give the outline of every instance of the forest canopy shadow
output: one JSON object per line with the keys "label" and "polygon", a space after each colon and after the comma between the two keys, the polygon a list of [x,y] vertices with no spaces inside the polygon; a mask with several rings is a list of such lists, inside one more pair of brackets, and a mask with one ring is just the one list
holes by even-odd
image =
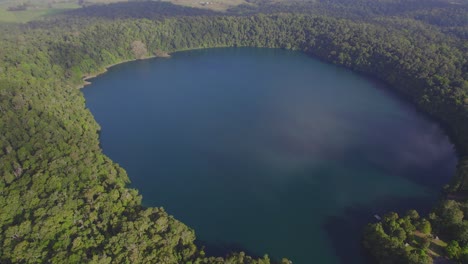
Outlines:
{"label": "forest canopy shadow", "polygon": [[340,216],[330,216],[325,222],[323,227],[331,241],[331,246],[342,264],[359,264],[363,258],[366,264],[372,263],[371,259],[365,252],[361,244],[362,238],[362,233],[367,223],[372,223],[378,221],[373,215],[376,214],[382,216],[389,212],[393,211],[397,213],[401,216],[411,209],[417,208],[421,215],[425,215],[429,212],[433,202],[423,198],[417,198],[405,199],[389,197],[365,206],[355,206],[346,208]]}
{"label": "forest canopy shadow", "polygon": [[204,248],[205,253],[210,256],[223,257],[232,253],[243,252],[250,256],[254,258],[259,258],[263,257],[249,250],[238,243],[232,242],[225,242],[221,241],[213,242],[197,239],[194,243],[200,248]]}
{"label": "forest canopy shadow", "polygon": [[102,5],[94,5],[86,6],[82,8],[68,11],[63,14],[69,17],[91,17],[113,19],[128,19],[132,18],[137,19],[152,19],[168,17],[189,16],[205,16],[220,15],[221,13],[209,10],[182,6],[166,2],[142,1],[140,2],[125,2]]}

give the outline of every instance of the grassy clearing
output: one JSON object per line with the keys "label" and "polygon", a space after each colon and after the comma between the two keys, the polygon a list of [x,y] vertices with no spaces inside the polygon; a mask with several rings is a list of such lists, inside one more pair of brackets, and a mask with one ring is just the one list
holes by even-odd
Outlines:
{"label": "grassy clearing", "polygon": [[[72,9],[79,8],[78,0],[64,0],[60,1],[52,0],[32,0],[28,1],[29,4],[26,11],[9,11],[8,8],[14,6],[18,6],[20,3],[14,0],[0,0],[0,22],[25,23],[29,21],[35,20],[45,16],[51,15]],[[249,4],[244,0],[161,0],[179,5],[191,7],[208,9],[218,11],[224,11],[232,7],[242,4]],[[86,4],[107,4],[119,2],[125,2],[128,0],[86,0]]]}
{"label": "grassy clearing", "polygon": [[31,1],[26,10],[22,11],[9,11],[8,8],[13,6],[17,6],[19,5],[18,1],[0,0],[0,22],[24,23],[30,21],[38,19],[42,17],[62,12],[68,10],[77,8],[81,7],[77,3],[77,1],[67,1],[55,3],[53,1],[47,0],[41,0]]}
{"label": "grassy clearing", "polygon": [[443,256],[445,251],[445,247],[447,246],[447,243],[439,239],[432,238],[432,237],[422,233],[418,231],[414,231],[415,239],[418,244],[421,243],[424,238],[430,238],[430,242],[431,242],[428,249],[428,253],[434,257],[438,257]]}
{"label": "grassy clearing", "polygon": [[[21,11],[9,11],[7,8],[20,5],[22,2],[15,0],[0,0],[0,22],[24,23],[30,21],[38,19],[42,17],[62,12],[70,9],[81,8],[78,4],[78,0],[34,0],[26,1],[28,4],[27,10]],[[179,5],[191,7],[208,9],[218,11],[224,11],[232,7],[242,4],[249,4],[244,0],[161,0]],[[86,4],[107,4],[119,2],[127,2],[127,0],[86,0]]]}
{"label": "grassy clearing", "polygon": [[[163,1],[170,2],[174,4],[191,7],[209,9],[217,11],[224,11],[229,8],[242,4],[248,4],[247,0],[161,0]],[[125,0],[86,0],[87,3],[104,4],[119,2],[123,2]]]}
{"label": "grassy clearing", "polygon": [[14,13],[12,12],[10,12],[5,9],[1,7],[0,8],[0,21],[7,22],[16,22],[16,17]]}
{"label": "grassy clearing", "polygon": [[164,0],[162,1],[167,1],[178,5],[187,6],[196,8],[200,8],[209,9],[217,11],[224,11],[228,9],[229,8],[242,4],[249,4],[244,0]]}

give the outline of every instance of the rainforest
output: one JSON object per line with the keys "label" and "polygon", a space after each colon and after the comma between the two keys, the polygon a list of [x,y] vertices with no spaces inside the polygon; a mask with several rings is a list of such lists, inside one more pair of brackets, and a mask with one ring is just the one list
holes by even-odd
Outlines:
{"label": "rainforest", "polygon": [[257,1],[253,0],[223,11],[185,7],[163,2],[143,1],[85,6],[24,23],[0,23],[0,206],[0,263],[290,263],[287,254],[284,259],[254,256],[236,249],[222,256],[212,255],[208,245],[196,240],[195,231],[166,212],[164,208],[144,206],[138,190],[131,187],[126,171],[102,152],[99,135],[100,127],[87,107],[81,88],[87,79],[105,72],[109,66],[129,61],[166,56],[177,51],[221,47],[244,47],[273,48],[297,51],[324,62],[331,63],[384,83],[388,90],[414,106],[423,114],[441,125],[455,147],[458,159],[449,183],[440,187],[439,199],[428,212],[417,212],[418,209],[395,213],[391,210],[362,229],[362,245],[371,263],[431,263],[442,260],[457,263],[468,263],[468,83],[468,3],[438,0],[418,1],[353,1],[339,0],[308,2]]}

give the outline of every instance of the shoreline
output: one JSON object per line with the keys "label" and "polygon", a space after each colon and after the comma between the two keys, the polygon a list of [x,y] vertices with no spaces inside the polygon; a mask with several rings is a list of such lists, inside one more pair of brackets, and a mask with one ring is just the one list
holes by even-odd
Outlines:
{"label": "shoreline", "polygon": [[[164,58],[168,59],[172,57],[172,53],[185,51],[196,50],[205,49],[208,47],[196,47],[194,48],[189,48],[179,49],[168,52],[162,51],[158,51],[153,55],[140,59],[129,59],[114,63],[104,67],[102,71],[94,73],[84,74],[81,79],[82,79],[83,83],[79,84],[77,88],[81,89],[93,83],[89,81],[89,80],[97,77],[107,72],[110,68],[124,63],[136,61],[141,60],[145,60],[157,58]],[[228,46],[220,45],[222,46],[217,46],[211,48],[221,48],[230,47],[232,46]],[[237,46],[240,47],[248,47],[246,46]]]}
{"label": "shoreline", "polygon": [[[454,184],[456,184],[456,178],[458,177],[457,168],[458,164],[464,159],[460,149],[461,143],[457,141],[453,131],[448,124],[436,116],[430,113],[411,100],[409,97],[396,88],[391,84],[375,76],[364,73],[343,65],[336,64],[313,54],[301,50],[287,49],[300,52],[306,55],[317,59],[326,63],[330,64],[350,70],[350,71],[370,78],[374,81],[377,81],[384,85],[384,90],[389,91],[389,95],[397,96],[400,100],[404,100],[414,107],[417,111],[433,121],[440,126],[449,139],[449,141],[453,144],[457,161],[457,164],[455,168],[455,173],[447,184],[450,188]],[[207,47],[203,47],[183,48],[165,52],[166,51],[158,51],[153,55],[138,59],[128,59],[105,66],[102,71],[83,75],[81,84],[76,88],[81,89],[93,83],[89,81],[89,80],[97,77],[107,72],[110,68],[124,63],[141,60],[146,60],[156,58],[171,58],[173,53],[193,50],[233,47],[239,48],[252,47],[250,46],[239,46],[219,45],[221,46]],[[451,195],[460,195],[460,191],[446,193],[442,185],[442,199],[447,199],[451,193]],[[279,47],[271,47],[273,49],[283,49]],[[461,197],[467,198],[468,194],[466,194]],[[259,46],[258,48],[270,48],[270,47],[263,47]]]}
{"label": "shoreline", "polygon": [[163,53],[158,53],[154,55],[139,59],[129,59],[114,63],[104,67],[104,69],[98,72],[83,75],[82,79],[83,83],[78,85],[78,89],[81,89],[93,83],[89,81],[89,80],[97,77],[101,75],[106,73],[109,69],[115,66],[129,62],[131,62],[141,60],[145,60],[157,58],[164,58],[168,59],[171,58],[171,54],[167,52],[161,52]]}

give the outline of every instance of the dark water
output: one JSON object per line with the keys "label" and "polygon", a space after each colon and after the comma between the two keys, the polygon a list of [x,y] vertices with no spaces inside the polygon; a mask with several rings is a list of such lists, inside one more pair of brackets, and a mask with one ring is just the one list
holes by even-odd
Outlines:
{"label": "dark water", "polygon": [[429,120],[406,103],[390,94],[378,84],[344,69],[323,63],[299,53],[280,50],[242,48],[238,49],[211,49],[175,53],[171,59],[157,59],[124,64],[113,68],[106,74],[93,80],[93,84],[83,90],[89,107],[102,128],[101,141],[104,152],[127,170],[133,186],[142,193],[145,206],[164,206],[167,211],[196,230],[198,239],[208,247],[208,254],[223,254],[232,250],[243,250],[255,255],[267,253],[273,258],[288,257],[295,263],[363,263],[359,242],[362,228],[373,216],[391,210],[402,212],[414,207],[424,211],[436,201],[442,186],[453,176],[455,156],[452,146],[437,124]]}

